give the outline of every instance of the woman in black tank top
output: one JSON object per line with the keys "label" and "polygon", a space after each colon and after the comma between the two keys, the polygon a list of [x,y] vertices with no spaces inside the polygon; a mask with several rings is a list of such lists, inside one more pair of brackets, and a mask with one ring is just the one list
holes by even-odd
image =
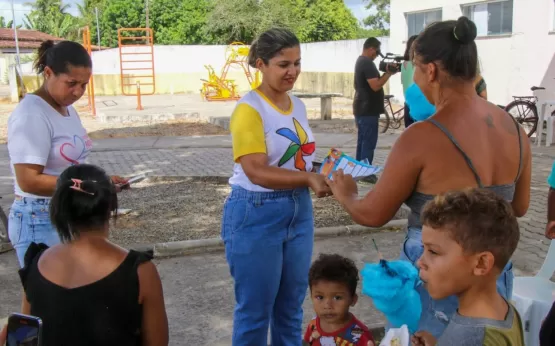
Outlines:
{"label": "woman in black tank top", "polygon": [[[414,123],[402,133],[391,150],[379,181],[367,195],[359,199],[356,184],[351,176],[337,172],[329,183],[335,197],[358,224],[374,227],[383,225],[395,216],[401,205],[405,204],[412,210],[408,220],[407,236],[401,248],[401,259],[411,261],[415,266],[424,251],[420,216],[423,206],[437,195],[451,191],[474,187],[482,187],[493,191],[510,202],[516,216],[521,217],[526,213],[530,202],[531,156],[530,144],[523,130],[507,113],[480,97],[475,87],[478,60],[475,39],[477,31],[476,26],[465,16],[456,21],[437,22],[430,25],[420,34],[412,47],[412,58],[415,67],[414,80],[430,103],[436,107],[436,113],[426,121]],[[442,333],[458,306],[458,301],[455,295],[439,300],[433,300],[425,288],[418,288],[423,308],[418,330],[430,331],[437,339]],[[509,262],[497,279],[497,293],[509,300],[512,293],[512,264]]]}
{"label": "woman in black tank top", "polygon": [[161,283],[157,270],[147,255],[135,251],[122,249],[108,240],[109,219],[117,207],[116,188],[104,171],[96,166],[83,164],[70,167],[60,175],[50,206],[51,219],[63,243],[49,248],[45,245],[32,243],[25,256],[23,269],[19,272],[24,290],[22,313],[41,318],[43,323],[43,346],[97,345],[131,346],[144,345],[161,346],[168,345],[168,325]]}

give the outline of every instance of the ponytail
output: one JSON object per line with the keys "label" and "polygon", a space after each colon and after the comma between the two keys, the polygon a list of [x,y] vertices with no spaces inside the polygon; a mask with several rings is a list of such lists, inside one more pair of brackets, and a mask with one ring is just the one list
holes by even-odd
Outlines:
{"label": "ponytail", "polygon": [[47,40],[42,43],[37,52],[37,57],[33,66],[38,74],[43,74],[45,67],[49,67],[55,75],[68,72],[68,66],[92,68],[92,61],[90,56],[84,46],[79,43],[71,41],[63,41],[55,43],[51,40]]}
{"label": "ponytail", "polygon": [[47,66],[47,54],[50,48],[54,47],[54,43],[51,39],[46,41],[42,42],[37,52],[37,56],[34,62],[33,67],[37,73],[38,74],[42,74],[44,71],[45,66]]}

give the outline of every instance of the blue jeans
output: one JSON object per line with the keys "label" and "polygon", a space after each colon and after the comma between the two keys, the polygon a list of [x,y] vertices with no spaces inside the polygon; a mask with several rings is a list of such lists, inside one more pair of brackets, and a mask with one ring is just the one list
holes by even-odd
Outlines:
{"label": "blue jeans", "polygon": [[367,159],[370,164],[372,164],[375,149],[377,145],[379,128],[379,115],[374,116],[372,115],[366,115],[362,116],[355,116],[355,120],[357,125],[357,139],[356,160],[360,161]]}
{"label": "blue jeans", "polygon": [[[422,284],[417,289],[420,295],[422,304],[422,315],[419,324],[419,330],[430,332],[437,339],[443,332],[449,322],[451,317],[458,310],[458,300],[456,296],[452,296],[439,300],[432,299]],[[401,260],[409,261],[415,265],[417,261],[423,253],[422,235],[420,229],[410,227],[408,231],[400,256]],[[513,287],[513,277],[512,264],[510,261],[504,269],[497,281],[497,288],[499,293],[508,301],[511,299]]]}
{"label": "blue jeans", "polygon": [[267,345],[268,329],[271,323],[271,344],[275,346],[301,346],[302,338],[302,306],[308,287],[308,275],[313,249],[314,223],[312,201],[308,188],[270,192],[251,192],[233,185],[232,190],[224,205],[221,235],[225,245],[226,257],[234,283],[236,306],[235,304],[232,346],[245,345],[254,346]]}
{"label": "blue jeans", "polygon": [[57,232],[51,222],[49,215],[49,209],[50,199],[42,199],[22,197],[17,197],[11,207],[9,214],[8,230],[9,238],[16,252],[20,266],[24,267],[24,256],[29,246],[32,242],[39,243],[43,243],[49,246],[52,246],[60,243],[60,239]]}

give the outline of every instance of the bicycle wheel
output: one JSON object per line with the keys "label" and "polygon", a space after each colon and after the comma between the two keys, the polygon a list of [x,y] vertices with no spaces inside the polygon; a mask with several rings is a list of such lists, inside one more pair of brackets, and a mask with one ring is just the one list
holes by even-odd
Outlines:
{"label": "bicycle wheel", "polygon": [[504,110],[511,115],[525,130],[529,138],[536,132],[539,119],[538,116],[538,112],[537,108],[535,104],[531,102],[522,100],[515,100],[507,105]]}
{"label": "bicycle wheel", "polygon": [[380,115],[379,122],[379,132],[382,133],[386,133],[390,126],[390,116],[387,111],[386,109],[383,115]]}
{"label": "bicycle wheel", "polygon": [[[404,125],[404,108],[405,107],[401,108],[394,113],[391,120],[390,127],[393,129],[400,129],[401,126]],[[395,116],[398,115],[398,117]]]}

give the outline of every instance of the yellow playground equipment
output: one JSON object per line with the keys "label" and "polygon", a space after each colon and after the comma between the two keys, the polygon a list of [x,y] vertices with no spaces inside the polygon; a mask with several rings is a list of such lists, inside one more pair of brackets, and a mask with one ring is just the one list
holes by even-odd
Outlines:
{"label": "yellow playground equipment", "polygon": [[234,80],[227,79],[227,74],[230,68],[242,68],[250,86],[253,89],[259,86],[261,82],[260,73],[258,70],[253,75],[248,64],[249,46],[240,42],[233,42],[225,50],[226,62],[223,67],[220,76],[217,76],[212,65],[205,65],[209,75],[207,79],[200,79],[203,83],[201,91],[202,98],[208,101],[219,101],[238,100],[240,97],[237,90],[237,86]]}

